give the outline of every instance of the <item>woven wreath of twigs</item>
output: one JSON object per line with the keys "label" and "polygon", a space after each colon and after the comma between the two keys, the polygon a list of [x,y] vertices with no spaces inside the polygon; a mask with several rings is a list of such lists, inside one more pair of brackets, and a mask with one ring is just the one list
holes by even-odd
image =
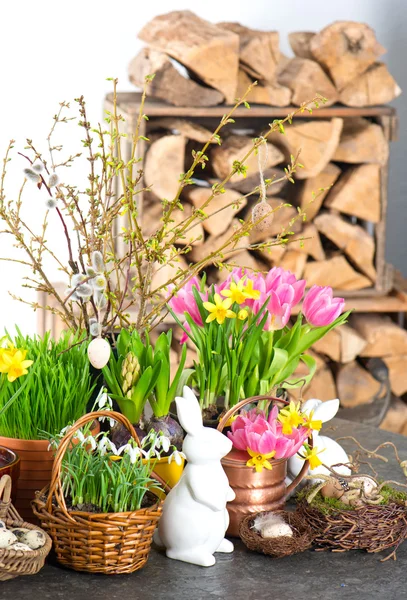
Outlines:
{"label": "woven wreath of twigs", "polygon": [[[119,513],[90,513],[83,511],[68,511],[62,489],[60,476],[63,457],[71,442],[73,436],[77,430],[96,418],[103,417],[112,418],[125,426],[130,432],[134,440],[139,444],[139,440],[135,431],[128,419],[121,414],[113,411],[100,411],[86,415],[77,421],[62,440],[58,448],[54,462],[51,483],[38,494],[32,504],[34,512],[50,535],[54,543],[54,549],[60,563],[74,570],[109,574],[130,573],[142,568],[147,560],[151,545],[153,534],[162,512],[162,502],[159,500],[152,506],[131,512]],[[155,473],[151,474],[163,485],[162,481]]]}
{"label": "woven wreath of twigs", "polygon": [[252,514],[243,519],[240,525],[239,533],[241,538],[244,543],[250,550],[280,558],[305,551],[312,546],[313,540],[313,531],[301,514],[297,512],[281,511],[276,511],[272,514],[278,514],[288,523],[293,531],[293,537],[283,536],[276,538],[263,538],[260,533],[252,528],[255,517],[265,513]]}
{"label": "woven wreath of twigs", "polygon": [[[45,560],[51,549],[52,543],[49,536],[44,532],[46,539],[44,546],[36,550],[26,551],[7,549],[0,549],[0,581],[4,581],[12,579],[21,575],[32,575],[37,573],[44,565]],[[22,520],[21,517],[11,503],[11,479],[8,475],[4,475],[0,481],[0,512],[1,518],[5,523],[8,528],[16,527],[34,530],[39,530],[39,528]]]}
{"label": "woven wreath of twigs", "polygon": [[331,549],[336,552],[344,552],[350,550],[361,549],[371,553],[376,553],[391,549],[391,553],[383,561],[396,557],[396,552],[401,543],[407,538],[407,509],[404,505],[393,502],[386,505],[368,505],[354,510],[334,510],[330,512],[323,512],[305,500],[298,505],[297,509],[303,519],[307,521],[314,532],[314,544],[319,546],[319,550]]}

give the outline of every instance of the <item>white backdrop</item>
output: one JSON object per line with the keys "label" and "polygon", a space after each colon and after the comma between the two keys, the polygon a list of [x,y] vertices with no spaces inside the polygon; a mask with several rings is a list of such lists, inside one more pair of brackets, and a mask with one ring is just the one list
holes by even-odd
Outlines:
{"label": "white backdrop", "polygon": [[[389,50],[385,58],[401,87],[407,88],[405,62],[407,51],[405,34],[407,2],[403,0],[344,0],[339,2],[292,0],[285,2],[270,0],[207,0],[203,3],[172,0],[151,0],[147,3],[134,0],[72,0],[65,2],[50,0],[19,0],[15,2],[1,2],[0,46],[2,90],[0,96],[0,157],[4,154],[8,141],[13,137],[19,150],[23,147],[25,138],[32,138],[42,148],[60,100],[70,101],[82,94],[86,97],[91,122],[101,120],[103,96],[111,89],[106,77],[119,77],[121,90],[133,89],[127,78],[127,65],[141,46],[136,36],[141,27],[154,16],[171,10],[190,9],[210,21],[234,20],[254,28],[280,31],[282,52],[291,55],[287,39],[287,32],[298,30],[319,30],[334,20],[358,20],[366,22],[376,30],[379,41]],[[392,153],[389,223],[388,259],[404,270],[406,206],[405,156],[407,149],[407,139],[403,132],[406,109],[403,97],[395,102],[400,111],[402,134]],[[13,300],[8,291],[31,298],[30,291],[21,289],[22,276],[27,274],[19,265],[0,262],[0,332],[16,323],[26,332],[36,331],[36,317],[32,309]],[[17,195],[24,161],[16,158],[10,165],[7,189],[11,197]],[[81,131],[74,125],[60,125],[67,150],[77,149]],[[33,187],[32,197],[27,208],[30,217],[38,226],[43,207]],[[60,225],[56,220],[47,239],[58,248],[63,244]],[[6,235],[0,235],[0,257],[17,255]],[[83,172],[77,170],[72,175],[77,182],[83,181]]]}

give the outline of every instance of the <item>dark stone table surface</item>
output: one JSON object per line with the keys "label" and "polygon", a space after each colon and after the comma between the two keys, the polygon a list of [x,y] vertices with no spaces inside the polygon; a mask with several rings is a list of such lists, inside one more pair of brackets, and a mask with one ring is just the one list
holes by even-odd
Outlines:
{"label": "dark stone table surface", "polygon": [[[379,562],[384,555],[370,554],[360,551],[341,553],[307,551],[301,554],[278,560],[248,551],[239,540],[232,555],[218,554],[216,566],[204,568],[168,559],[161,553],[153,549],[146,566],[141,570],[131,575],[108,576],[79,573],[65,569],[52,562],[47,564],[39,574],[29,577],[22,577],[6,582],[0,582],[0,600],[18,600],[209,600],[213,599],[248,600],[370,600],[374,599],[397,600],[407,598],[407,542],[397,552],[397,561]],[[324,432],[334,438],[344,435],[355,435],[362,445],[370,449],[387,440],[395,443],[402,459],[407,458],[407,438],[374,429],[370,427],[337,419],[325,427]],[[403,480],[393,454],[386,449],[389,460],[387,464],[375,461],[380,476],[389,479]],[[351,454],[355,448],[354,443],[342,443]]]}

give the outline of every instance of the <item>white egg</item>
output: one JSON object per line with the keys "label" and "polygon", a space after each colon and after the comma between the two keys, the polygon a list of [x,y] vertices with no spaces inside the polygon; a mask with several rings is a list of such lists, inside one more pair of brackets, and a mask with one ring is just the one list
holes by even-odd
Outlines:
{"label": "white egg", "polygon": [[0,532],[0,549],[3,549],[8,547],[13,543],[18,541],[17,537],[10,531],[6,529],[1,529]]}
{"label": "white egg", "polygon": [[40,548],[44,546],[46,539],[45,535],[42,531],[38,530],[30,530],[18,539],[30,548],[30,549],[35,550]]}
{"label": "white egg", "polygon": [[287,523],[271,523],[273,524],[268,524],[263,527],[260,532],[263,538],[291,537],[293,536],[293,531]]}
{"label": "white egg", "polygon": [[15,543],[9,545],[8,548],[9,549],[17,551],[27,551],[31,552],[34,550],[27,545],[23,543],[19,542],[15,542]]}
{"label": "white egg", "polygon": [[97,369],[102,369],[108,362],[110,357],[111,349],[109,342],[105,339],[101,338],[94,338],[90,343],[88,347],[88,356],[89,360],[93,367]]}

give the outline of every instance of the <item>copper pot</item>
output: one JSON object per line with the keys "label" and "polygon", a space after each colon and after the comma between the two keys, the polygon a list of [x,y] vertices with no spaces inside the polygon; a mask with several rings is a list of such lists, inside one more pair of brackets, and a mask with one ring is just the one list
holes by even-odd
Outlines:
{"label": "copper pot", "polygon": [[[272,460],[273,470],[264,469],[260,472],[256,472],[254,468],[245,466],[249,457],[245,451],[234,449],[221,461],[230,484],[237,497],[227,505],[230,518],[230,523],[226,534],[233,537],[239,537],[239,526],[243,518],[250,514],[265,511],[275,511],[283,508],[288,496],[307,474],[309,463],[305,460],[301,471],[287,488],[285,481],[287,473],[287,459]],[[218,430],[222,431],[229,419],[244,406],[260,400],[267,400],[286,404],[280,399],[260,396],[243,400],[227,412],[219,423]]]}

